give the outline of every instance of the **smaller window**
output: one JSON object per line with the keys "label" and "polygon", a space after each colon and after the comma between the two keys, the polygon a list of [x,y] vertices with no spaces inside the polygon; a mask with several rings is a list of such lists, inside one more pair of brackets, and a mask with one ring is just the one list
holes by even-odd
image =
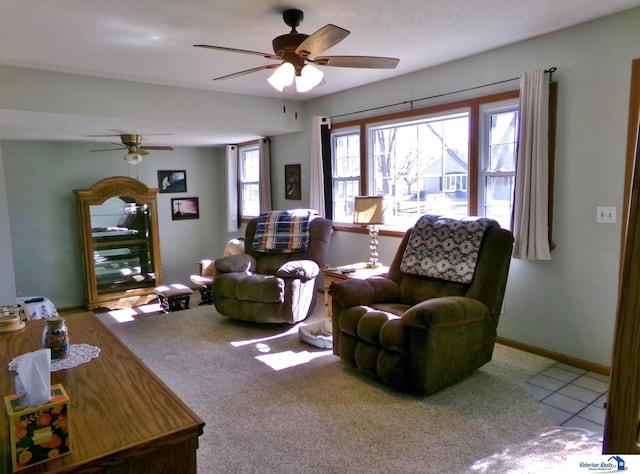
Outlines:
{"label": "smaller window", "polygon": [[359,196],[360,180],[360,137],[359,132],[355,131],[346,132],[332,135],[332,169],[333,175],[332,179],[333,207],[333,220],[337,222],[353,222],[355,196]]}
{"label": "smaller window", "polygon": [[500,104],[494,104],[481,110],[482,116],[483,140],[481,152],[480,188],[480,199],[479,212],[485,216],[497,220],[503,228],[510,229],[515,178],[518,121],[519,117],[517,99]]}
{"label": "smaller window", "polygon": [[238,174],[239,184],[240,212],[241,217],[257,217],[260,213],[259,188],[259,148],[257,143],[239,147],[239,170]]}

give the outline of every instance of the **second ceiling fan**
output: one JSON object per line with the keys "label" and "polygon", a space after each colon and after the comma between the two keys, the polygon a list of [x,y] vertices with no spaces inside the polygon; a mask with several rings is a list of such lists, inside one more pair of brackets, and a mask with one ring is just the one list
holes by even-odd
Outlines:
{"label": "second ceiling fan", "polygon": [[305,92],[316,86],[322,81],[323,73],[313,65],[353,68],[394,69],[400,61],[396,58],[369,56],[317,56],[322,52],[334,46],[349,35],[349,31],[329,23],[310,35],[299,33],[297,29],[304,17],[303,11],[296,9],[288,9],[283,12],[283,21],[292,29],[290,33],[279,36],[272,40],[274,53],[267,53],[227,47],[202,44],[192,45],[196,47],[261,56],[267,59],[280,61],[276,64],[269,64],[213,78],[217,80],[232,78],[264,70],[277,69],[269,79],[270,84],[279,91],[296,81],[297,92]]}
{"label": "second ceiling fan", "polygon": [[113,143],[118,146],[118,148],[114,148],[95,150],[90,150],[93,152],[111,151],[122,150],[127,150],[127,155],[125,155],[124,159],[128,164],[135,165],[142,161],[142,157],[149,154],[147,150],[173,151],[173,148],[169,146],[141,146],[142,136],[138,134],[121,134],[120,137],[122,144]]}

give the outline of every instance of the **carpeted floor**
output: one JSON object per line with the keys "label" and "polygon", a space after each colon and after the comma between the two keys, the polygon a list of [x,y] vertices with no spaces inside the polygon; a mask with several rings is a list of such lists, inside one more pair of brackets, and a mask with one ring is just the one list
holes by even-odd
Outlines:
{"label": "carpeted floor", "polygon": [[[543,472],[558,464],[570,451],[593,454],[599,452],[597,444],[578,433],[557,429],[522,387],[526,380],[550,366],[554,361],[497,344],[493,360],[464,381],[428,397],[416,397],[396,392],[344,366],[332,353],[303,343],[298,339],[297,326],[248,324],[231,320],[218,314],[213,306],[200,306],[193,309],[169,314],[137,315],[133,321],[119,323],[106,312],[98,315],[140,358],[206,422],[198,453],[198,466],[201,473],[318,473],[515,472]],[[306,323],[322,320],[324,308],[320,305]]]}

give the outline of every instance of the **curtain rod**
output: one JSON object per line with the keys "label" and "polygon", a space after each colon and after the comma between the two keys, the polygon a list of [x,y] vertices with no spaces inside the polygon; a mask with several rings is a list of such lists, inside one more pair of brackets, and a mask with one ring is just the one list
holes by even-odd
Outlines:
{"label": "curtain rod", "polygon": [[[368,112],[401,105],[410,104],[413,106],[414,102],[437,98],[478,89],[491,86],[513,81],[519,79],[519,77],[512,78],[495,82],[449,92],[430,96],[381,106],[365,109],[358,111],[346,113],[330,116],[331,119]],[[551,67],[543,72],[550,74],[549,79],[551,83],[553,73],[557,71],[557,67]]]}

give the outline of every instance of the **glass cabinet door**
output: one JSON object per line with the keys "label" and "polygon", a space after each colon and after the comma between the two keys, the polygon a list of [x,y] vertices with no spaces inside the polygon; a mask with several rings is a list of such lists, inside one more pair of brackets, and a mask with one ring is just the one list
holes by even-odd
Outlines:
{"label": "glass cabinet door", "polygon": [[135,199],[125,196],[111,197],[102,204],[89,206],[91,221],[91,231],[93,246],[93,263],[97,292],[103,294],[136,288],[156,286],[155,268],[150,238],[151,226],[151,211],[149,205],[138,203]]}

